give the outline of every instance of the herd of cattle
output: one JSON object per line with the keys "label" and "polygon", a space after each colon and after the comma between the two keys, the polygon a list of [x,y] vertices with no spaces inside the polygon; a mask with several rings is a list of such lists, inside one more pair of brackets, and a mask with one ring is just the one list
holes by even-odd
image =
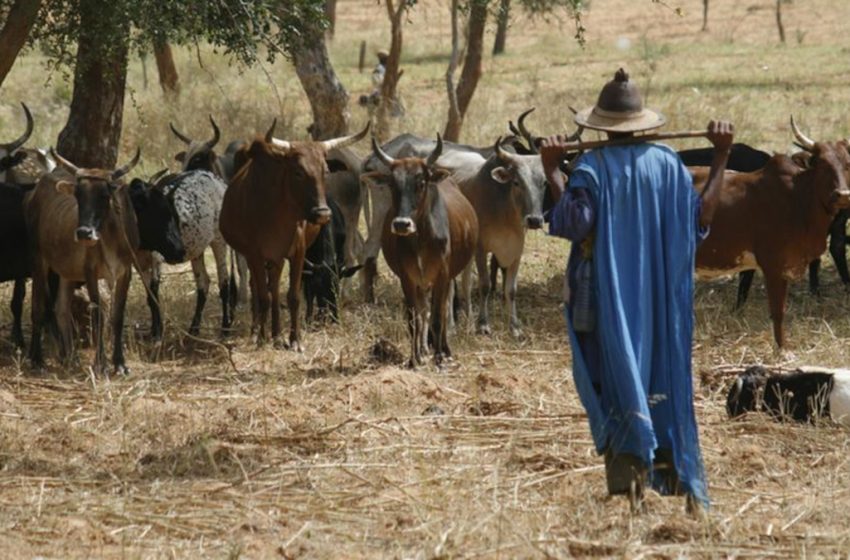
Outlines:
{"label": "herd of cattle", "polygon": [[[316,303],[321,314],[337,319],[340,281],[360,271],[365,300],[373,301],[376,260],[380,251],[402,287],[411,341],[410,364],[421,364],[430,347],[438,364],[452,355],[446,335],[454,315],[454,299],[471,317],[473,256],[478,277],[478,333],[490,333],[489,301],[501,269],[511,334],[522,332],[515,297],[527,229],[541,229],[555,200],[547,185],[537,150],[540,140],[524,126],[530,110],[521,115],[511,134],[486,147],[475,147],[403,134],[380,146],[373,138],[369,156],[363,161],[349,147],[367,137],[369,127],[354,135],[326,141],[287,141],[274,137],[275,126],[250,141],[232,141],[221,155],[215,151],[222,134],[212,118],[213,138],[199,142],[170,127],[186,148],[175,157],[183,166],[179,173],[161,172],[149,180],[123,181],[141,156],[114,170],[82,168],[55,152],[24,147],[35,125],[25,105],[26,131],[17,140],[0,145],[0,282],[14,281],[12,339],[19,348],[25,346],[21,322],[26,278],[32,278],[32,339],[28,354],[34,366],[43,365],[42,331],[54,331],[62,355],[72,352],[74,336],[70,302],[75,289],[85,286],[94,309],[100,310],[100,279],[112,286],[111,327],[113,338],[112,367],[125,371],[122,340],[124,312],[133,267],[143,279],[151,313],[151,336],[162,336],[162,320],[158,304],[161,263],[191,262],[197,287],[195,311],[188,332],[198,334],[210,284],[203,253],[210,246],[216,263],[223,332],[230,330],[237,304],[251,302],[252,334],[264,342],[270,313],[270,338],[278,345],[301,350],[299,310],[303,283],[309,321]],[[697,272],[702,276],[742,272],[738,305],[743,303],[756,266],[764,272],[776,344],[784,345],[783,322],[789,279],[810,267],[812,290],[817,290],[817,264],[830,236],[830,250],[844,284],[850,283],[845,254],[846,226],[850,204],[850,142],[816,142],[804,135],[791,119],[791,131],[800,153],[772,156],[739,143],[733,147],[719,208],[709,235],[697,251]],[[712,149],[680,151],[699,191],[705,182]],[[290,262],[287,306],[291,317],[288,342],[281,340],[279,285],[285,259]],[[96,369],[106,369],[101,312],[92,313]],[[360,233],[361,213],[366,218],[366,239]],[[462,275],[461,287],[455,295],[455,279]],[[569,174],[570,157],[562,168]]]}

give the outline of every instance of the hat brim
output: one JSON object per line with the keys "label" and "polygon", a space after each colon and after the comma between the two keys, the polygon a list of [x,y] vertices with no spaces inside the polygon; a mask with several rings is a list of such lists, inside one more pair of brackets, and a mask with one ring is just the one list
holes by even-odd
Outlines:
{"label": "hat brim", "polygon": [[651,130],[662,127],[666,122],[666,118],[661,114],[650,109],[643,109],[640,114],[620,118],[600,115],[594,112],[594,107],[590,107],[576,113],[574,119],[576,124],[584,128],[609,132],[637,132]]}

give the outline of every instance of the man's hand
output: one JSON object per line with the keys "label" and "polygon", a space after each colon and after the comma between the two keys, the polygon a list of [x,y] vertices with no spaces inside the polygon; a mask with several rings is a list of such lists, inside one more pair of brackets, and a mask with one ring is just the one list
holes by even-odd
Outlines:
{"label": "man's hand", "polygon": [[728,121],[712,121],[708,124],[707,135],[708,140],[714,145],[715,151],[722,151],[728,153],[731,149],[734,138],[734,126]]}
{"label": "man's hand", "polygon": [[565,136],[561,135],[555,135],[543,139],[539,148],[540,155],[545,175],[550,184],[555,201],[557,200],[563,192],[566,186],[566,182],[563,174],[560,170],[560,165],[564,158],[566,151],[565,149],[568,142]]}
{"label": "man's hand", "polygon": [[561,135],[555,135],[544,138],[541,142],[539,149],[544,169],[551,168],[557,168],[563,159],[565,153],[564,146],[567,142],[565,137]]}

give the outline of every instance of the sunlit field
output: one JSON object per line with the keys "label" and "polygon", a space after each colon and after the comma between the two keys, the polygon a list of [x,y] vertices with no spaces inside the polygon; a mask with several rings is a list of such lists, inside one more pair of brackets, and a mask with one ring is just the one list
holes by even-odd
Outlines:
{"label": "sunlit field", "polygon": [[[340,325],[306,327],[303,354],[253,345],[249,336],[250,312],[239,307],[235,335],[223,340],[218,335],[221,313],[214,281],[200,340],[185,336],[196,298],[190,266],[167,267],[161,291],[167,332],[161,346],[146,341],[149,318],[142,285],[134,278],[127,318],[128,377],[106,378],[90,374],[91,349],[83,348],[78,365],[60,365],[50,344],[47,371],[35,373],[9,342],[11,284],[0,287],[0,557],[362,558],[735,557],[845,557],[850,551],[850,437],[828,420],[814,425],[779,424],[756,414],[731,422],[724,411],[727,386],[736,373],[751,364],[847,366],[850,361],[850,303],[828,257],[824,259],[821,298],[810,296],[803,279],[794,285],[788,300],[788,349],[776,351],[760,276],[743,311],[733,312],[736,284],[733,278],[697,284],[694,380],[697,412],[712,504],[707,520],[686,517],[683,499],[649,495],[644,513],[633,516],[625,499],[607,498],[602,460],[595,455],[583,409],[574,388],[559,301],[568,244],[534,231],[528,237],[517,294],[525,335],[515,340],[508,331],[506,309],[497,301],[492,311],[494,334],[484,338],[462,317],[451,340],[457,363],[442,371],[429,364],[414,371],[370,350],[379,340],[409,352],[398,282],[381,261],[377,305],[363,305],[356,281],[344,303]],[[730,118],[738,129],[737,139],[769,151],[791,150],[790,113],[817,140],[850,137],[848,74],[850,3],[839,0],[800,0],[784,7],[787,44],[779,45],[771,0],[712,0],[709,32],[701,33],[701,1],[668,0],[686,10],[683,18],[651,0],[593,0],[585,49],[576,44],[572,19],[515,20],[504,57],[485,56],[485,71],[463,129],[463,142],[491,145],[521,111],[536,106],[527,123],[537,135],[572,131],[570,106],[585,107],[621,64],[639,81],[648,104],[669,116],[669,130],[702,129],[711,118]],[[182,145],[168,130],[169,119],[192,137],[211,137],[207,114],[222,126],[223,142],[254,136],[278,117],[277,137],[302,140],[311,121],[308,103],[287,60],[244,69],[203,45],[175,49],[182,94],[171,104],[162,98],[153,59],[132,58],[122,137],[122,162],[142,148],[141,177],[171,166]],[[399,88],[408,112],[393,129],[432,136],[446,124],[445,74],[450,46],[448,0],[422,0],[410,11]],[[37,119],[31,146],[51,146],[65,122],[72,89],[66,75],[46,69],[41,53],[29,52],[19,60],[0,91],[0,142],[15,138],[24,126],[18,101],[26,101]],[[375,50],[387,46],[389,27],[384,7],[373,0],[339,0],[337,34],[330,48],[334,66],[351,95],[352,130],[368,119],[355,98],[369,91]],[[367,71],[357,72],[358,51],[367,40]],[[366,141],[354,148],[365,156]]]}

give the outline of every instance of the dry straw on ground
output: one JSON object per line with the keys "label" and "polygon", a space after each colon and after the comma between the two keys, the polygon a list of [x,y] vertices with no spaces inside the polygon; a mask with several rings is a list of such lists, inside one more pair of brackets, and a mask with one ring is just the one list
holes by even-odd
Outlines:
{"label": "dry straw on ground", "polygon": [[[731,280],[698,285],[696,300],[695,379],[697,410],[713,505],[708,521],[696,522],[683,515],[683,500],[649,495],[646,514],[632,516],[624,500],[606,498],[604,479],[571,378],[557,299],[567,245],[533,232],[521,274],[519,297],[525,337],[515,341],[506,333],[504,307],[495,305],[495,335],[476,337],[463,319],[453,340],[458,364],[441,372],[429,366],[412,372],[393,365],[388,345],[407,350],[398,286],[384,266],[377,307],[348,298],[340,325],[307,330],[304,355],[253,347],[247,338],[247,311],[239,310],[238,334],[221,345],[189,340],[178,331],[189,323],[195,288],[188,267],[170,268],[162,287],[169,327],[161,349],[144,341],[147,313],[141,288],[134,282],[128,322],[131,377],[115,379],[94,378],[81,366],[35,374],[3,342],[0,375],[0,549],[5,557],[304,557],[495,558],[593,556],[656,557],[840,557],[850,551],[850,439],[828,420],[811,426],[777,424],[758,416],[730,422],[724,414],[725,387],[737,368],[750,363],[848,365],[848,301],[831,268],[824,272],[823,298],[814,299],[797,283],[789,298],[791,347],[784,355],[773,352],[764,291],[758,286],[743,312],[731,313],[735,287]],[[845,61],[850,42],[843,30],[850,8],[838,0],[815,0],[786,7],[790,45],[777,47],[770,9],[752,9],[732,0],[712,0],[711,32],[700,35],[697,2],[681,3],[692,12],[682,20],[647,0],[593,0],[588,50],[582,52],[571,42],[572,27],[521,21],[513,26],[507,57],[490,61],[464,131],[467,142],[489,144],[524,107],[539,106],[530,123],[543,133],[559,130],[569,119],[567,106],[590,103],[599,85],[622,63],[649,88],[649,101],[672,118],[672,128],[694,128],[719,115],[735,119],[743,140],[774,150],[789,147],[788,114],[794,110],[814,137],[848,137]],[[309,116],[291,70],[283,62],[269,68],[275,89],[259,69],[239,73],[205,50],[200,70],[194,52],[177,51],[184,95],[175,106],[164,105],[154,84],[143,90],[138,62],[134,62],[123,147],[143,146],[146,170],[158,170],[180,146],[165,128],[171,118],[190,134],[204,136],[206,113],[215,114],[228,138],[252,134],[282,112],[289,136],[301,137]],[[406,42],[402,89],[410,112],[400,127],[430,135],[444,124],[443,74],[449,44],[445,2],[430,0],[416,5]],[[0,105],[0,131],[18,122],[16,99],[26,99],[37,115],[37,143],[48,144],[64,123],[69,85],[56,75],[48,83],[35,53],[13,70]],[[368,89],[368,77],[356,73],[356,44],[367,38],[376,50],[387,36],[381,7],[367,0],[341,0],[337,39],[331,50],[344,80],[355,94]],[[215,340],[220,310],[213,296],[207,307],[203,336]],[[2,308],[3,340],[7,340],[9,313]]]}

